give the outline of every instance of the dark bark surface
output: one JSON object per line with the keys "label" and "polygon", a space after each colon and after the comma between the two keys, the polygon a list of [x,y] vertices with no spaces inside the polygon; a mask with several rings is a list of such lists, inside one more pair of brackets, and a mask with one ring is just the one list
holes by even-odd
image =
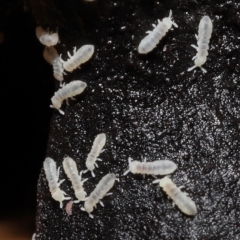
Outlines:
{"label": "dark bark surface", "polygon": [[[79,170],[85,169],[85,161],[96,135],[103,132],[107,135],[106,151],[100,155],[103,160],[95,171],[96,177],[92,178],[89,172],[83,175],[89,179],[84,185],[89,195],[100,179],[109,172],[116,173],[120,180],[112,190],[113,194],[103,199],[105,207],[98,206],[93,212],[94,219],[89,218],[88,214],[80,210],[81,204],[73,204],[73,214],[69,217],[65,211],[66,200],[63,209],[59,209],[59,202],[54,201],[51,196],[43,169],[38,184],[36,228],[36,240],[57,239],[235,239],[240,239],[240,166],[239,162],[240,112],[240,71],[239,56],[240,28],[239,3],[235,1],[130,1],[109,1],[101,0],[91,3],[73,0],[71,1],[30,1],[30,6],[36,20],[40,25],[54,29],[58,26],[61,43],[55,47],[67,60],[67,50],[71,53],[74,46],[78,47],[86,43],[95,45],[95,52],[91,60],[65,77],[65,82],[80,79],[89,84],[84,93],[77,97],[77,101],[70,101],[69,107],[63,103],[64,117],[54,110],[46,155],[54,159],[61,168],[60,179],[66,179],[60,188],[75,200],[74,193],[70,183],[62,169],[62,162],[65,155],[72,157],[76,162]],[[198,213],[195,217],[187,217],[176,206],[172,208],[172,203],[158,186],[152,184],[153,178],[129,174],[123,177],[123,173],[128,167],[128,156],[140,160],[145,156],[149,162],[158,159],[168,159],[174,161],[179,167],[171,177],[177,186],[185,185],[185,190],[197,205]],[[197,43],[194,34],[197,34],[200,20],[205,15],[209,15],[213,22],[213,30],[207,62],[203,67],[207,70],[206,75],[198,68],[190,73],[186,70],[193,65],[192,57],[197,53],[190,45]],[[146,55],[137,54],[137,46],[147,30],[152,30],[152,24],[168,16],[170,8],[173,12],[173,20],[180,26],[169,31],[153,51]],[[60,85],[56,81],[56,91]]]}

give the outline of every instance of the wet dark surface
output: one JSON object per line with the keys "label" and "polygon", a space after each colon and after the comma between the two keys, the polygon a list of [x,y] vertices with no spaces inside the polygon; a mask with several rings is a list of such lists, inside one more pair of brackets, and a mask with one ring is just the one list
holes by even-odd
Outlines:
{"label": "wet dark surface", "polygon": [[[106,151],[100,155],[103,160],[95,171],[96,177],[92,178],[89,172],[83,175],[89,179],[84,185],[89,195],[100,179],[109,172],[116,173],[120,179],[112,189],[113,194],[102,199],[106,207],[99,206],[93,211],[94,219],[89,218],[87,214],[79,209],[83,204],[73,204],[73,215],[68,216],[65,211],[66,200],[63,210],[59,208],[59,202],[52,200],[43,169],[39,178],[38,189],[36,228],[37,235],[36,239],[187,239],[240,239],[240,184],[239,180],[240,90],[240,69],[239,58],[240,27],[239,4],[234,1],[146,1],[120,1],[116,2],[100,0],[96,3],[87,3],[79,1],[70,1],[68,6],[60,0],[57,7],[60,18],[58,21],[61,44],[56,47],[58,51],[63,53],[63,59],[67,59],[67,52],[86,43],[95,45],[95,52],[93,58],[79,69],[65,77],[65,82],[80,79],[89,84],[84,93],[77,97],[77,101],[70,101],[69,107],[64,103],[62,107],[66,114],[62,117],[55,109],[51,124],[47,155],[55,160],[58,166],[62,166],[63,157],[67,155],[73,158],[77,163],[79,170],[85,169],[85,161],[96,135],[103,132],[107,135]],[[176,206],[172,208],[172,203],[158,186],[152,184],[153,178],[149,176],[145,178],[130,173],[126,176],[121,176],[128,167],[128,156],[139,160],[145,157],[150,161],[158,159],[168,159],[174,161],[179,167],[171,177],[177,186],[185,185],[185,190],[197,205],[198,213],[195,217],[187,217]],[[189,45],[197,43],[195,37],[201,17],[207,14],[213,20],[213,30],[207,62],[203,67],[208,71],[205,75],[199,68],[191,72],[186,70],[193,65],[192,58],[197,51]],[[168,33],[151,53],[143,56],[138,54],[137,47],[147,30],[152,30],[152,24],[169,15],[170,8],[173,12],[173,19],[179,26]],[[35,18],[40,24],[54,28],[51,18],[44,17],[32,1],[32,7]],[[70,181],[66,180],[60,187],[75,200]],[[66,178],[61,168],[60,179]],[[60,86],[56,81],[56,89]]]}

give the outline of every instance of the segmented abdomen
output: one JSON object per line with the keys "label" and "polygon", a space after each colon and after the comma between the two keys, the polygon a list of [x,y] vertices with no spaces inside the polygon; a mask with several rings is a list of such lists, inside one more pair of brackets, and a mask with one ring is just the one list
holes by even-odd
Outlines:
{"label": "segmented abdomen", "polygon": [[72,56],[66,61],[63,64],[64,69],[71,72],[72,71],[79,66],[87,61],[92,57],[94,50],[94,46],[92,45],[83,45],[79,50],[75,52],[75,49],[73,56]]}
{"label": "segmented abdomen", "polygon": [[198,40],[197,45],[198,43],[199,50],[197,55],[200,56],[204,57],[208,55],[209,44],[212,32],[212,23],[211,19],[207,16],[204,16],[201,20],[199,25],[198,36]]}
{"label": "segmented abdomen", "polygon": [[115,174],[108,174],[104,176],[97,185],[93,192],[92,192],[87,200],[87,201],[91,203],[92,206],[96,206],[96,205],[106,194],[113,186],[115,182],[116,178]]}
{"label": "segmented abdomen", "polygon": [[171,173],[176,170],[177,166],[174,162],[167,160],[156,160],[158,161],[150,162],[139,162],[136,167],[138,173],[145,174],[162,175],[170,174]]}
{"label": "segmented abdomen", "polygon": [[99,146],[92,146],[96,148],[92,148],[91,152],[88,154],[87,161],[90,162],[94,163],[95,162],[97,157],[100,155],[101,149]]}
{"label": "segmented abdomen", "polygon": [[106,142],[106,134],[102,133],[103,134],[98,134],[93,143],[92,149],[91,149],[90,153],[89,153],[86,161],[88,162],[95,163],[96,159],[100,154],[100,153]]}
{"label": "segmented abdomen", "polygon": [[196,215],[197,211],[195,203],[183,192],[170,180],[163,186],[163,189],[168,195],[175,203],[178,206],[181,211],[188,215]]}
{"label": "segmented abdomen", "polygon": [[61,62],[59,57],[57,58],[53,61],[53,68],[54,76],[57,80],[62,81],[63,81],[63,74],[64,70]]}
{"label": "segmented abdomen", "polygon": [[55,92],[54,97],[58,99],[58,101],[62,102],[62,101],[66,99],[74,96],[79,94],[84,91],[84,90],[87,85],[85,82],[79,80],[77,81],[73,81],[68,84],[67,84],[62,88]]}
{"label": "segmented abdomen", "polygon": [[78,52],[76,52],[73,59],[73,57],[70,59],[69,59],[68,65],[69,63],[69,68],[72,68],[72,70],[76,68],[80,65],[85,62],[86,61],[84,61],[86,57],[83,55],[78,55]]}
{"label": "segmented abdomen", "polygon": [[140,42],[139,47],[139,52],[144,53],[146,53],[152,51],[163,37],[165,36],[167,31],[168,31],[165,24],[161,22],[160,21],[156,28],[152,31]]}
{"label": "segmented abdomen", "polygon": [[82,189],[82,183],[81,183],[76,164],[74,160],[68,157],[66,158],[64,158],[63,165],[64,170],[66,174],[72,183],[73,187],[74,190],[78,190]]}
{"label": "segmented abdomen", "polygon": [[44,168],[46,176],[50,190],[51,193],[55,191],[58,187],[57,182],[58,181],[57,176],[56,164],[54,160],[50,158],[46,158],[44,162]]}
{"label": "segmented abdomen", "polygon": [[167,26],[163,22],[159,22],[155,30],[154,28],[154,32],[155,31],[159,34],[156,34],[156,39],[157,37],[158,41],[157,43],[165,36],[168,30]]}

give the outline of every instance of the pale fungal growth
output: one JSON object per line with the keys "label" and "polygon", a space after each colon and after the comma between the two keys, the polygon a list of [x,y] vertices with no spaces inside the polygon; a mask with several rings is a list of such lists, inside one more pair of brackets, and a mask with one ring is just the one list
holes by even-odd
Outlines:
{"label": "pale fungal growth", "polygon": [[48,46],[48,47],[56,45],[59,41],[59,36],[57,32],[55,33],[50,33],[50,32],[43,29],[42,27],[38,26],[36,29],[36,35],[40,42],[44,45]]}
{"label": "pale fungal growth", "polygon": [[146,54],[154,49],[159,42],[166,34],[171,28],[173,24],[176,27],[178,27],[178,25],[172,21],[171,16],[172,18],[172,12],[170,9],[169,17],[164,18],[162,21],[158,20],[158,25],[153,24],[154,29],[152,31],[148,31],[146,32],[148,35],[142,39],[138,47],[138,52],[142,54]]}
{"label": "pale fungal growth", "polygon": [[181,191],[180,188],[177,187],[168,176],[165,176],[164,178],[157,180],[153,181],[153,183],[159,183],[159,184],[167,194],[174,202],[179,208],[182,212],[188,215],[193,215],[193,216],[197,214],[197,209],[195,204],[187,195],[187,193]]}
{"label": "pale fungal growth", "polygon": [[78,171],[76,163],[72,158],[68,157],[65,157],[63,161],[63,168],[66,174],[72,183],[73,188],[75,193],[75,195],[78,200],[73,202],[77,203],[81,201],[85,201],[86,195],[87,195],[85,191],[84,192],[83,183],[88,180],[86,179],[82,181],[81,177],[82,175],[82,170],[78,175]]}
{"label": "pale fungal growth", "polygon": [[64,69],[69,72],[71,72],[82,64],[88,61],[92,56],[94,52],[94,46],[92,45],[85,45],[80,48],[77,51],[75,46],[73,50],[73,55],[72,57],[68,51],[67,53],[69,57],[69,58],[67,61],[61,60],[63,64]]}
{"label": "pale fungal growth", "polygon": [[129,163],[129,170],[125,171],[123,175],[125,175],[129,172],[131,172],[134,174],[142,174],[161,175],[165,175],[169,174],[173,172],[177,169],[177,165],[173,162],[169,160],[158,160],[151,162],[146,162],[146,158],[145,157],[144,162],[137,161],[133,161],[133,159],[129,157],[128,159]]}
{"label": "pale fungal growth", "polygon": [[58,182],[59,178],[59,174],[60,168],[59,166],[58,171],[57,170],[55,161],[51,158],[46,158],[44,162],[44,168],[46,176],[50,190],[53,199],[60,202],[60,208],[62,208],[62,201],[70,199],[70,197],[66,197],[63,195],[67,194],[59,188],[59,187],[64,180],[62,180]]}
{"label": "pale fungal growth", "polygon": [[65,209],[68,216],[72,215],[72,207],[74,203],[73,201],[69,201],[66,205]]}
{"label": "pale fungal growth", "polygon": [[55,92],[53,97],[51,99],[52,103],[53,104],[49,107],[57,109],[60,113],[64,115],[64,112],[60,109],[63,101],[69,98],[75,99],[73,97],[83,92],[87,85],[85,82],[78,80],[75,81],[73,81],[65,85],[60,89],[56,92]]}
{"label": "pale fungal growth", "polygon": [[193,57],[193,61],[195,59],[194,63],[195,65],[187,70],[190,71],[199,66],[204,73],[207,72],[203,67],[202,69],[202,65],[206,62],[208,54],[209,44],[212,32],[213,25],[211,20],[208,16],[204,16],[201,20],[199,26],[198,32],[198,36],[196,36],[197,40],[197,45],[199,46],[191,45],[191,46],[195,48],[197,51],[197,52],[196,56]]}
{"label": "pale fungal growth", "polygon": [[64,71],[63,67],[62,62],[58,54],[56,49],[53,47],[45,47],[43,54],[44,59],[50,64],[53,65],[53,74],[56,80],[60,81],[60,86],[62,86],[63,77]]}
{"label": "pale fungal growth", "polygon": [[84,208],[81,208],[81,210],[86,211],[92,219],[93,217],[93,215],[89,213],[91,213],[98,202],[100,202],[101,205],[104,206],[102,202],[100,200],[105,196],[113,194],[111,193],[107,193],[113,186],[115,182],[116,178],[115,174],[110,173],[106,175],[99,181],[99,182],[94,190],[87,199],[84,204]]}
{"label": "pale fungal growth", "polygon": [[95,175],[93,171],[96,165],[97,166],[98,166],[96,162],[97,160],[100,161],[102,160],[97,157],[105,150],[102,150],[106,142],[106,134],[102,133],[100,134],[98,134],[93,143],[92,149],[91,150],[86,160],[86,166],[88,170],[86,170],[83,172],[91,171],[92,176],[95,177]]}

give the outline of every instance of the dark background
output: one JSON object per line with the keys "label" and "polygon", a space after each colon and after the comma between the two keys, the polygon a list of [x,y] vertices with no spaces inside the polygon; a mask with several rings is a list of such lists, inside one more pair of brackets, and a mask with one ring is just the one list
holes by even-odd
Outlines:
{"label": "dark background", "polygon": [[1,21],[0,29],[4,34],[4,39],[0,46],[0,73],[2,98],[1,113],[1,149],[2,153],[1,162],[1,176],[0,193],[1,197],[0,212],[0,222],[9,221],[13,223],[16,220],[21,227],[33,234],[35,227],[36,201],[36,186],[43,160],[45,156],[46,149],[49,132],[49,125],[52,112],[49,107],[49,100],[54,90],[54,85],[51,67],[45,61],[42,56],[44,46],[40,44],[35,34],[36,23],[30,11],[25,12],[23,3],[20,1],[1,1],[0,9]]}
{"label": "dark background", "polygon": [[[91,147],[94,137],[101,132],[106,132],[107,138],[106,151],[101,156],[104,160],[97,172],[97,177],[86,182],[86,189],[89,194],[103,175],[109,172],[115,172],[119,177],[128,168],[127,157],[138,159],[144,156],[150,161],[158,158],[172,160],[177,163],[178,169],[173,175],[173,180],[178,186],[183,185],[197,205],[198,213],[195,218],[187,217],[177,207],[173,207],[159,186],[152,186],[152,177],[143,178],[130,174],[121,178],[113,189],[114,194],[103,199],[106,208],[98,207],[93,213],[95,217],[93,221],[80,210],[78,205],[73,206],[73,217],[68,217],[51,197],[43,170],[38,183],[38,202],[36,228],[38,239],[204,239],[239,239],[240,197],[239,177],[240,97],[240,85],[239,46],[240,30],[239,4],[235,1],[148,1],[140,0],[111,2],[102,0],[95,3],[74,0],[68,1],[26,1],[25,12],[21,1],[14,1],[2,4],[1,13],[1,30],[5,35],[5,40],[0,46],[2,92],[3,144],[1,192],[1,219],[29,215],[29,231],[34,232],[34,224],[37,182],[45,155],[48,140],[47,155],[53,158],[60,167],[64,156],[68,155],[76,160],[79,168],[84,169],[84,160]],[[53,29],[58,25],[61,42],[56,49],[63,54],[63,59],[67,58],[66,52],[87,43],[95,44],[94,57],[79,70],[67,75],[64,80],[83,79],[89,86],[76,102],[70,102],[70,106],[62,105],[66,115],[62,116],[49,108],[50,98],[60,83],[53,81],[52,70],[42,57],[43,47],[38,41],[35,35],[35,28],[38,24]],[[207,13],[213,21],[213,30],[207,62],[203,66],[208,72],[204,75],[199,68],[189,74],[186,69],[193,65],[192,57],[197,53],[190,45],[196,43],[195,37],[201,17]],[[168,16],[170,8],[173,10],[173,19],[180,27],[169,32],[153,51],[145,56],[140,56],[136,50],[139,41],[157,20]],[[62,187],[73,199],[74,197],[70,182],[66,180]],[[50,120],[52,111],[54,113],[51,125]],[[66,178],[62,170],[60,178]]]}

